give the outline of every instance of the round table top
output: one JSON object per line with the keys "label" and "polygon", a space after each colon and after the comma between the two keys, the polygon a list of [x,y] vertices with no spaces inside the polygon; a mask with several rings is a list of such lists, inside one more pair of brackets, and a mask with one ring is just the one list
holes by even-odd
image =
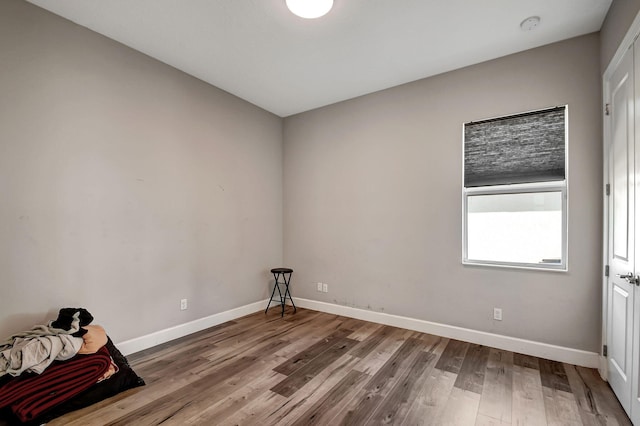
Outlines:
{"label": "round table top", "polygon": [[288,268],[284,268],[280,267],[282,268],[275,268],[271,269],[271,272],[274,273],[292,273],[293,271],[292,269]]}

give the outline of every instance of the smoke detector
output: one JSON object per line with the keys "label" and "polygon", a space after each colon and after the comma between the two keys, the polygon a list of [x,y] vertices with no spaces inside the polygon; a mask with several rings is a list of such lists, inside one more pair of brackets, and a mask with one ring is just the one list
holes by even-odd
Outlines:
{"label": "smoke detector", "polygon": [[540,23],[540,17],[536,16],[532,16],[525,19],[525,20],[521,22],[520,26],[523,31],[531,31],[538,27]]}

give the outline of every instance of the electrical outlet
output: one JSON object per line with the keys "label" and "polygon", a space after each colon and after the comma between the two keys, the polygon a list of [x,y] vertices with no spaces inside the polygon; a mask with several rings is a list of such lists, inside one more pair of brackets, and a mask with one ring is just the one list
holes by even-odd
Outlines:
{"label": "electrical outlet", "polygon": [[322,286],[322,292],[327,293],[328,291],[328,285],[327,283],[323,283]]}
{"label": "electrical outlet", "polygon": [[502,321],[502,309],[500,308],[494,308],[493,311],[493,316],[494,320]]}
{"label": "electrical outlet", "polygon": [[187,310],[188,306],[188,302],[187,299],[181,299],[180,304],[180,309],[183,310]]}
{"label": "electrical outlet", "polygon": [[318,282],[317,285],[317,290],[318,292],[322,292],[323,290],[323,284],[320,282]]}

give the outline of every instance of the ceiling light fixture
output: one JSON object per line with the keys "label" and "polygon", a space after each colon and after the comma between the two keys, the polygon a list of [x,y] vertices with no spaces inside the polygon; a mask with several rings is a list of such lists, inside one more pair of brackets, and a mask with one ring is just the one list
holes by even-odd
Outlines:
{"label": "ceiling light fixture", "polygon": [[536,16],[532,16],[525,19],[525,20],[521,22],[520,26],[523,31],[531,31],[535,29],[540,23],[540,17]]}
{"label": "ceiling light fixture", "polygon": [[323,16],[329,12],[333,5],[333,0],[286,0],[286,5],[292,13],[300,17],[308,19],[314,19]]}

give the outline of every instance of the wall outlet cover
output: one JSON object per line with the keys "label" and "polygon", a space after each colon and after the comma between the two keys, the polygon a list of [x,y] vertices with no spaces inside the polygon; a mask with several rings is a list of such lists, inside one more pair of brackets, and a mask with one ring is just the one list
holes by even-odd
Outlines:
{"label": "wall outlet cover", "polygon": [[494,308],[493,312],[493,316],[494,320],[502,321],[502,309],[500,308]]}

